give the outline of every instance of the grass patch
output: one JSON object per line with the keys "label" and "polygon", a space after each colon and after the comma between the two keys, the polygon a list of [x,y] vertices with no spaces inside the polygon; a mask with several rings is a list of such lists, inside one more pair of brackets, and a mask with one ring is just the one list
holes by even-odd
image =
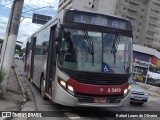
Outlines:
{"label": "grass patch", "polygon": [[4,75],[5,75],[3,70],[0,70],[0,85],[4,79]]}
{"label": "grass patch", "polygon": [[27,96],[25,96],[26,101],[30,101],[31,100],[29,94],[28,96],[28,92],[23,93]]}
{"label": "grass patch", "polygon": [[0,93],[2,93],[2,85],[1,84],[4,79],[5,74],[3,70],[0,70]]}

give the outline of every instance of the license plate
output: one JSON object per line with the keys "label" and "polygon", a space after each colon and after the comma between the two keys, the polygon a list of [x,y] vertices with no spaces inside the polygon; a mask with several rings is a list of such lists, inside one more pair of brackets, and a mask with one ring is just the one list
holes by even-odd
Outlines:
{"label": "license plate", "polygon": [[105,98],[94,98],[94,103],[107,103],[107,99]]}
{"label": "license plate", "polygon": [[135,99],[139,100],[143,100],[141,99],[143,98],[135,96]]}

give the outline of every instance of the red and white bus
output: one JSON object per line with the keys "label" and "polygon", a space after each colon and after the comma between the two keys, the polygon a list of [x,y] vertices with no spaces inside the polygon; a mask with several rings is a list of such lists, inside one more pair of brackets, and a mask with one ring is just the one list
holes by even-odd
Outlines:
{"label": "red and white bus", "polygon": [[132,27],[130,21],[123,18],[81,11],[73,10],[64,10],[51,20],[47,23],[30,37],[28,39],[26,47],[26,52],[25,69],[27,73],[28,77],[40,90],[41,94],[43,98],[47,97],[52,101],[59,104],[67,106],[95,106],[99,107],[114,106],[120,106],[124,104],[129,103],[130,86],[128,81],[131,79],[132,67],[132,41],[133,37],[132,32]]}

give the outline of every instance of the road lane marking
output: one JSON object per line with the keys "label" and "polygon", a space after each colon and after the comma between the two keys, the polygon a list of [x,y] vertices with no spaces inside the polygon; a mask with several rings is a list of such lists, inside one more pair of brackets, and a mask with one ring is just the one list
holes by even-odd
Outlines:
{"label": "road lane marking", "polygon": [[77,114],[66,112],[64,112],[65,115],[72,120],[80,119],[81,117]]}
{"label": "road lane marking", "polygon": [[9,117],[0,117],[0,120],[4,120]]}

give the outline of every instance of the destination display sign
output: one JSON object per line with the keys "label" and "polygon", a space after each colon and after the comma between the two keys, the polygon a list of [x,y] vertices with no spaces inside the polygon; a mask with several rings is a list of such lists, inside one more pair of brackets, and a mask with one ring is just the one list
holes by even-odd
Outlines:
{"label": "destination display sign", "polygon": [[96,25],[108,27],[115,28],[123,29],[126,30],[126,23],[121,21],[115,20],[108,17],[104,17],[100,16],[96,15],[98,16],[84,15],[75,15],[74,18],[74,22],[81,23]]}
{"label": "destination display sign", "polygon": [[132,31],[131,23],[129,21],[122,18],[114,17],[115,16],[103,15],[95,13],[88,13],[80,11],[70,11],[66,14],[65,19],[66,22],[75,23],[79,23],[93,25],[101,26],[106,27],[119,29]]}

